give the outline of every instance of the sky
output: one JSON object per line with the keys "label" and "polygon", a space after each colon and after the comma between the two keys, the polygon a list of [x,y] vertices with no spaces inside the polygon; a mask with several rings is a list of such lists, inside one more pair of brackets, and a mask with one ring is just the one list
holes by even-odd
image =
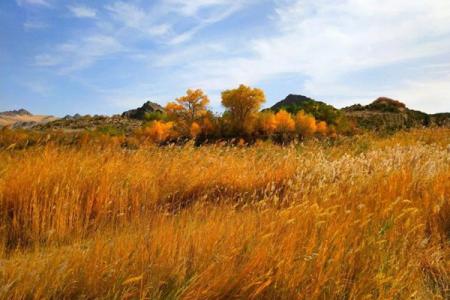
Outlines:
{"label": "sky", "polygon": [[450,111],[450,0],[177,0],[131,0],[125,1],[89,0],[0,0],[0,111],[24,108],[36,114],[50,114],[58,116],[69,114],[116,114],[142,105],[148,99],[163,105],[184,94],[187,88],[201,88],[211,97],[210,109],[221,112],[220,92],[244,84],[264,89],[267,99],[266,108],[290,94],[301,94],[341,107],[356,103],[367,104],[382,95],[403,101],[408,107],[430,113]]}

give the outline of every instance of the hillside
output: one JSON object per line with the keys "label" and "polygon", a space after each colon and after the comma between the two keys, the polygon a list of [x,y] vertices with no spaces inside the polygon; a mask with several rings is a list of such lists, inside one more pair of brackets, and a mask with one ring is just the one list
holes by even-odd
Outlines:
{"label": "hillside", "polygon": [[289,94],[285,99],[278,102],[269,109],[273,111],[277,112],[282,109],[286,110],[292,114],[296,114],[297,112],[302,110],[307,113],[313,115],[317,120],[325,121],[329,124],[336,124],[337,121],[342,115],[340,111],[334,107],[323,102],[315,100],[305,96],[301,95],[297,95]]}
{"label": "hillside", "polygon": [[83,115],[76,114],[72,116],[68,115],[63,118],[33,127],[36,129],[45,130],[45,129],[77,131],[88,130],[96,130],[113,134],[130,133],[143,125],[145,121],[157,119],[163,115],[165,111],[161,105],[147,100],[141,107],[123,112],[121,115],[106,116],[102,115]]}
{"label": "hillside", "polygon": [[57,119],[56,117],[48,115],[33,115],[28,111],[24,109],[20,109],[18,110],[0,112],[0,127],[6,126],[19,127],[24,127],[28,128],[38,124],[43,124]]}
{"label": "hillside", "polygon": [[356,123],[358,127],[374,130],[397,130],[409,128],[437,126],[447,126],[449,114],[444,114],[430,115],[420,111],[409,109],[403,102],[385,97],[380,97],[370,104],[365,106],[358,104],[348,107],[342,109],[348,119]]}

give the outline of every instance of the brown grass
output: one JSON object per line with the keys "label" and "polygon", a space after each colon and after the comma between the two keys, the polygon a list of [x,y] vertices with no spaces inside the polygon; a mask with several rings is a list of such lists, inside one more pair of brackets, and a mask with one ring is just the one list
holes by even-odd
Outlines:
{"label": "brown grass", "polygon": [[340,139],[333,142],[308,141],[304,144],[283,148],[267,144],[250,147],[146,147],[133,151],[91,144],[81,147],[47,145],[18,150],[0,150],[0,299],[55,298],[227,299],[232,298],[307,299],[444,299],[449,297],[450,240],[450,130],[411,131],[384,138],[366,136]]}

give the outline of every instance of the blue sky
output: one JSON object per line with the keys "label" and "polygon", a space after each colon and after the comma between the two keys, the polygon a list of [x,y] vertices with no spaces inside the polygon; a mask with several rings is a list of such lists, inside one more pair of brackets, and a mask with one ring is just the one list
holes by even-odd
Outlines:
{"label": "blue sky", "polygon": [[1,0],[0,5],[0,111],[24,107],[37,114],[114,114],[139,106],[148,99],[164,104],[183,94],[187,88],[203,88],[210,97],[212,110],[220,111],[220,91],[235,87],[241,83],[263,88],[267,95],[267,107],[291,93],[303,94],[341,107],[358,102],[365,104],[380,96],[387,96],[401,100],[412,108],[430,112],[450,111],[450,0],[192,0],[68,1],[58,0]]}

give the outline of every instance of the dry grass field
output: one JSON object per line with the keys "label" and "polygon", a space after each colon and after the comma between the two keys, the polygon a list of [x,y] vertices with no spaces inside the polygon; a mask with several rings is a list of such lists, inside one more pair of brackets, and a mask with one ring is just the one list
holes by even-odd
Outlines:
{"label": "dry grass field", "polygon": [[158,147],[149,145],[135,150],[124,149],[113,144],[70,146],[49,144],[19,149],[5,147],[0,153],[0,299],[7,299],[274,299],[450,299],[450,129],[428,129],[402,132],[386,137],[366,135],[318,141],[314,140],[285,147],[262,143],[250,147],[214,145],[195,147],[191,145]]}

